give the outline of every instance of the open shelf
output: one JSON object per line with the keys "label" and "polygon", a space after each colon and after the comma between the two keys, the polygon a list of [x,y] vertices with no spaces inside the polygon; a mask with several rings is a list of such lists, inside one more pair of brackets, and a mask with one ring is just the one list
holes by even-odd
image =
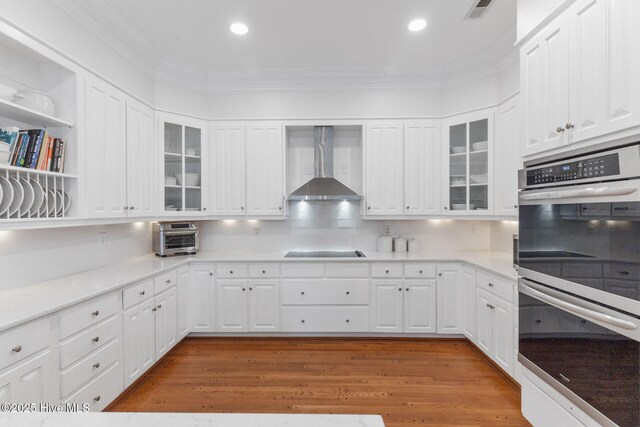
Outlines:
{"label": "open shelf", "polygon": [[47,171],[27,168],[8,165],[6,164],[0,164],[0,170],[6,170],[18,172],[22,174],[26,174],[46,176],[53,177],[73,179],[77,179],[77,175]]}
{"label": "open shelf", "polygon": [[35,126],[50,127],[74,127],[73,123],[48,115],[41,113],[35,110],[24,107],[4,99],[0,99],[0,116],[23,123],[28,123]]}

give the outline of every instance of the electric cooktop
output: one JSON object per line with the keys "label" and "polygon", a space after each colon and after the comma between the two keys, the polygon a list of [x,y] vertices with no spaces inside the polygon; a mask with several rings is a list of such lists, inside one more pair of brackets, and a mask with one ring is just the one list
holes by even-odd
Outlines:
{"label": "electric cooktop", "polygon": [[285,258],[364,258],[365,256],[362,252],[357,250],[351,251],[289,251],[285,256]]}

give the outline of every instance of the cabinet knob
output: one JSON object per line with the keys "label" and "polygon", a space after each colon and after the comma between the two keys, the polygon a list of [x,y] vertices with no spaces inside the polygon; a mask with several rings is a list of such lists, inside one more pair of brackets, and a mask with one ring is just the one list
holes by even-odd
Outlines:
{"label": "cabinet knob", "polygon": [[13,352],[18,353],[22,351],[22,346],[20,345],[18,345],[12,349]]}
{"label": "cabinet knob", "polygon": [[351,321],[348,319],[346,319],[346,323],[349,323]]}
{"label": "cabinet knob", "polygon": [[410,206],[406,206],[406,210],[409,210],[410,208]]}
{"label": "cabinet knob", "polygon": [[448,210],[448,207],[446,206],[444,206],[444,210]]}
{"label": "cabinet knob", "polygon": [[101,400],[101,396],[99,395],[95,397],[94,396],[94,401],[97,402],[99,402]]}
{"label": "cabinet knob", "polygon": [[407,292],[411,289],[409,288],[405,288],[405,292],[406,290]]}
{"label": "cabinet knob", "polygon": [[209,272],[209,275],[212,276],[213,276],[213,272]]}
{"label": "cabinet knob", "polygon": [[155,307],[151,309],[153,310],[151,311],[156,312],[157,311],[157,307]]}
{"label": "cabinet knob", "polygon": [[371,207],[369,206],[368,205],[367,210],[371,210]]}
{"label": "cabinet knob", "polygon": [[518,208],[520,206],[516,204],[515,203],[514,208]]}
{"label": "cabinet knob", "polygon": [[92,312],[92,315],[93,317],[97,317],[99,314],[99,310],[95,310],[97,311]]}
{"label": "cabinet knob", "polygon": [[250,286],[249,291],[252,291],[254,289],[251,287]]}
{"label": "cabinet knob", "polygon": [[557,133],[561,133],[564,132],[565,129],[564,128],[559,126],[560,127],[557,127],[556,131]]}
{"label": "cabinet knob", "polygon": [[128,208],[131,210],[134,210],[135,208],[136,207],[132,206]]}
{"label": "cabinet knob", "polygon": [[350,291],[346,291],[346,295],[350,295]]}
{"label": "cabinet knob", "polygon": [[168,284],[172,283],[171,282],[171,279],[167,279],[166,282]]}
{"label": "cabinet knob", "polygon": [[565,126],[565,127],[567,130],[571,129],[575,127],[572,123],[567,123]]}
{"label": "cabinet knob", "polygon": [[158,309],[162,308],[162,306],[160,303],[157,307]]}
{"label": "cabinet knob", "polygon": [[266,270],[262,270],[262,273],[265,274],[266,274]]}
{"label": "cabinet knob", "polygon": [[246,288],[242,288],[242,291],[246,291]]}
{"label": "cabinet knob", "polygon": [[207,209],[208,208],[204,207],[203,210],[206,211]]}
{"label": "cabinet knob", "polygon": [[100,339],[99,336],[97,336],[95,337],[91,340],[95,343],[99,342]]}
{"label": "cabinet knob", "polygon": [[282,210],[282,207],[280,206],[277,208],[280,210]]}
{"label": "cabinet knob", "polygon": [[388,274],[389,274],[389,270],[385,270],[385,273]]}
{"label": "cabinet knob", "polygon": [[423,270],[419,270],[419,274],[423,274]]}
{"label": "cabinet knob", "polygon": [[123,209],[124,210],[128,210],[128,206],[124,206]]}
{"label": "cabinet knob", "polygon": [[244,206],[241,206],[241,210],[244,210],[245,209]]}
{"label": "cabinet knob", "polygon": [[233,274],[235,272],[232,270],[230,270],[230,274]]}
{"label": "cabinet knob", "polygon": [[302,318],[301,323],[305,323],[305,320],[303,319]]}
{"label": "cabinet knob", "polygon": [[301,295],[305,295],[305,292],[303,291],[302,290]]}
{"label": "cabinet knob", "polygon": [[398,291],[402,291],[402,288],[398,288]]}
{"label": "cabinet knob", "polygon": [[99,368],[101,364],[99,363],[101,362],[98,362],[94,364],[93,367],[95,369]]}
{"label": "cabinet knob", "polygon": [[442,275],[442,273],[438,273],[438,276],[441,277]]}
{"label": "cabinet knob", "polygon": [[146,292],[144,290],[139,293],[141,294],[139,295],[144,296]]}
{"label": "cabinet knob", "polygon": [[494,287],[494,284],[492,283],[488,283],[489,288],[490,287]]}

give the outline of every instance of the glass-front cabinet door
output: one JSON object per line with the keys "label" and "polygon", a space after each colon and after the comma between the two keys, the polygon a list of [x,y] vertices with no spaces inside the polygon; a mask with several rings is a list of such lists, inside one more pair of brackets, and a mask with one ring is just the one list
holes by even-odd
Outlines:
{"label": "glass-front cabinet door", "polygon": [[456,215],[486,215],[492,212],[493,144],[494,109],[488,111],[455,117],[446,121],[444,128],[444,133],[446,145],[444,164],[445,175],[444,212]]}
{"label": "glass-front cabinet door", "polygon": [[167,114],[160,117],[160,134],[162,138],[162,194],[161,212],[166,215],[175,215],[180,216],[196,214],[200,215],[204,212],[203,203],[203,192],[202,187],[204,180],[202,174],[203,143],[205,130],[204,123]]}

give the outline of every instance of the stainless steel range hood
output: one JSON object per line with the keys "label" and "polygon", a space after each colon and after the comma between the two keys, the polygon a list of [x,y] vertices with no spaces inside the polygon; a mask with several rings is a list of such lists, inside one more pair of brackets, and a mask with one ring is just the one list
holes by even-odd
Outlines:
{"label": "stainless steel range hood", "polygon": [[347,200],[352,201],[364,199],[359,195],[333,177],[333,143],[334,129],[330,126],[318,126],[314,128],[314,151],[315,177],[290,194],[286,200],[300,201],[304,200],[309,201],[340,201]]}

